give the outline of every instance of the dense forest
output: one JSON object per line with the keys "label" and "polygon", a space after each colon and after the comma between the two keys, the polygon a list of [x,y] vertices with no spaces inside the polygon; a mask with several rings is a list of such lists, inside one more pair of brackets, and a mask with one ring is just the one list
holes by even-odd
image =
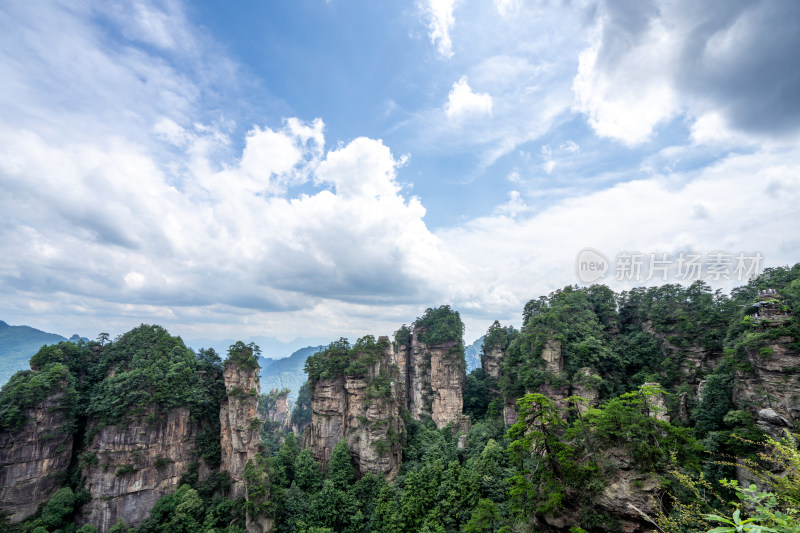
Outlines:
{"label": "dense forest", "polygon": [[[24,426],[29,408],[55,392],[62,394],[63,426],[52,429],[85,441],[105,426],[139,416],[158,417],[175,407],[187,408],[198,425],[195,446],[207,472],[200,476],[197,462],[185,471],[176,491],[159,499],[148,518],[131,529],[120,521],[112,532],[245,532],[245,514],[258,512],[274,518],[274,532],[432,532],[632,531],[632,524],[648,524],[649,530],[667,532],[800,531],[800,455],[791,428],[800,409],[800,367],[786,367],[783,361],[800,360],[800,266],[770,269],[728,295],[700,283],[634,289],[617,294],[606,286],[567,287],[526,303],[520,330],[494,322],[483,341],[482,366],[466,376],[462,409],[472,422],[464,442],[450,426],[438,429],[429,417],[416,420],[404,411],[401,472],[394,480],[358,472],[344,439],[334,448],[324,468],[291,430],[268,422],[262,427],[262,452],[246,469],[249,498],[230,499],[230,481],[219,468],[219,406],[225,393],[223,365],[257,366],[257,346],[233,345],[226,363],[212,350],[192,351],[161,327],[143,325],[112,341],[66,342],[43,348],[30,360],[31,370],[15,374],[0,392],[0,432],[11,432]],[[429,344],[450,342],[452,357],[464,358],[463,327],[458,313],[445,306],[429,310],[410,327],[400,327],[392,340],[367,336],[353,343],[341,338],[307,360],[308,381],[299,392],[290,425],[303,428],[311,421],[311,395],[316,381],[341,374],[362,376],[391,344],[408,343],[414,330]],[[91,533],[95,526],[76,524],[89,495],[83,487],[81,464],[94,458],[76,455],[60,481],[62,486],[35,515],[4,530],[23,533]],[[777,385],[758,373],[763,366],[781,373]],[[387,373],[369,386],[389,391]],[[262,406],[273,400],[262,394]]]}

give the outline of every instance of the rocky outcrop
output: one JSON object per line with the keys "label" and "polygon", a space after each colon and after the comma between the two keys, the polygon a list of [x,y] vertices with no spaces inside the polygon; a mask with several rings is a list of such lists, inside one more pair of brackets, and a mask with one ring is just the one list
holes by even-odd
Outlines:
{"label": "rocky outcrop", "polygon": [[221,470],[229,472],[232,480],[231,495],[233,499],[245,496],[244,470],[248,461],[254,458],[259,450],[260,442],[260,431],[265,421],[258,412],[258,400],[260,389],[258,368],[249,368],[234,362],[229,361],[225,368],[223,376],[226,389],[226,397],[220,406],[221,440]]}
{"label": "rocky outcrop", "polygon": [[191,420],[189,410],[179,407],[160,417],[153,412],[116,425],[104,425],[94,436],[82,455],[82,474],[85,478],[85,486],[91,495],[91,501],[84,506],[81,522],[95,525],[100,533],[104,533],[122,518],[127,525],[135,525],[148,517],[151,509],[158,499],[176,488],[180,478],[192,462],[197,461],[195,450],[195,439],[198,428]]}
{"label": "rocky outcrop", "polygon": [[325,469],[332,450],[340,440],[346,439],[353,460],[360,474],[371,473],[385,475],[389,480],[394,479],[399,472],[402,456],[400,442],[405,429],[402,421],[401,412],[405,398],[395,354],[387,338],[382,336],[379,341],[383,346],[383,352],[359,375],[347,375],[317,380],[312,391],[312,421],[304,436],[304,447],[310,447],[315,457]]}
{"label": "rocky outcrop", "polygon": [[800,420],[800,385],[797,381],[797,368],[800,368],[800,353],[795,349],[796,341],[792,336],[780,336],[759,350],[747,350],[747,358],[752,368],[748,371],[739,370],[734,381],[733,398],[735,404],[741,408],[748,408],[755,413],[766,408],[773,409],[775,413],[796,425]]}
{"label": "rocky outcrop", "polygon": [[47,501],[61,485],[69,465],[73,446],[73,436],[69,424],[68,413],[61,408],[64,395],[62,385],[62,390],[50,395],[32,408],[26,411],[26,422],[19,430],[0,433],[0,510],[6,513],[12,523],[16,523],[35,513],[39,505]]}
{"label": "rocky outcrop", "polygon": [[646,393],[650,393],[647,405],[649,415],[657,420],[671,422],[671,417],[666,413],[668,412],[665,399],[665,393],[660,384],[656,382],[648,382],[642,384],[639,390]]}
{"label": "rocky outcrop", "polygon": [[563,369],[563,362],[561,342],[555,339],[548,339],[546,342],[541,354],[541,358],[544,360],[546,369],[553,374],[559,374]]}
{"label": "rocky outcrop", "polygon": [[496,378],[500,378],[500,370],[502,361],[505,355],[505,350],[499,347],[495,347],[485,352],[482,362],[482,367],[485,373],[489,376]]}
{"label": "rocky outcrop", "polygon": [[[698,387],[701,381],[700,377],[704,372],[713,371],[723,354],[710,351],[703,347],[691,344],[692,339],[687,335],[678,334],[674,332],[668,333],[657,330],[649,319],[641,324],[642,331],[659,340],[661,344],[661,351],[665,359],[674,363],[680,375],[680,382]],[[696,387],[694,395],[698,395]]]}
{"label": "rocky outcrop", "polygon": [[594,498],[593,505],[595,509],[608,513],[616,519],[620,530],[626,533],[650,532],[654,529],[652,524],[642,517],[643,513],[652,517],[657,515],[659,509],[656,497],[661,485],[657,477],[653,474],[640,473],[635,468],[634,462],[625,450],[618,448],[613,448],[603,452],[600,462],[610,467],[609,469],[614,472],[604,490]]}
{"label": "rocky outcrop", "polygon": [[420,338],[421,330],[417,327],[413,332],[409,366],[409,410],[412,416],[418,420],[423,416],[430,416],[438,428],[444,427],[461,415],[463,408],[463,393],[466,377],[463,357],[459,350],[457,342],[451,341],[437,345],[427,346]]}
{"label": "rocky outcrop", "polygon": [[289,402],[289,389],[278,390],[273,388],[267,397],[266,414],[267,419],[275,423],[279,429],[286,430],[290,428],[291,414],[291,410]]}

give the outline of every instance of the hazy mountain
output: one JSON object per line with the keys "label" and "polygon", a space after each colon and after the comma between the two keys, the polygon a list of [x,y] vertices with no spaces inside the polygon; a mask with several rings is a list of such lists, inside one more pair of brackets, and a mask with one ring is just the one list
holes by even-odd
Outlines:
{"label": "hazy mountain", "polygon": [[485,336],[482,336],[471,344],[465,347],[466,371],[467,374],[471,373],[474,369],[481,367],[481,354]]}
{"label": "hazy mountain", "polygon": [[266,393],[273,389],[287,388],[291,390],[289,397],[293,403],[296,399],[299,388],[306,380],[304,369],[305,362],[308,357],[325,348],[325,345],[303,347],[288,357],[274,360],[260,359],[261,368],[260,381],[262,393]]}
{"label": "hazy mountain", "polygon": [[[16,371],[29,369],[28,360],[43,346],[68,340],[63,336],[38,330],[28,326],[11,326],[0,319],[0,385],[5,384]],[[79,336],[73,335],[74,340],[79,340]]]}

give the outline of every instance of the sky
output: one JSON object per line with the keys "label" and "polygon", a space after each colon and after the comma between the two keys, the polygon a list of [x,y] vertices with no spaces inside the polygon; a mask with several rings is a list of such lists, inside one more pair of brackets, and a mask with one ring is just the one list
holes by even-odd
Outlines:
{"label": "sky", "polygon": [[569,284],[605,283],[615,289],[700,279],[727,291],[760,269],[793,264],[800,260],[800,7],[796,0],[493,0],[295,0],[291,2],[25,1],[0,4],[0,319],[64,335],[120,334],[142,323],[159,324],[186,339],[273,337],[283,340],[389,335],[433,307],[446,304],[461,313],[469,343],[496,320],[519,327],[524,303]]}

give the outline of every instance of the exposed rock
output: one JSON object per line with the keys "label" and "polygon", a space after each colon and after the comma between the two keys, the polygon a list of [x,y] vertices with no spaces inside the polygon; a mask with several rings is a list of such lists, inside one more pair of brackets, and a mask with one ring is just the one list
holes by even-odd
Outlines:
{"label": "exposed rock", "polygon": [[0,433],[0,510],[8,514],[11,523],[16,523],[33,514],[41,503],[45,503],[61,485],[63,478],[58,474],[65,474],[70,462],[74,436],[68,431],[62,431],[63,427],[69,424],[66,412],[61,408],[64,392],[58,392],[48,397],[26,413],[27,420],[24,426],[18,431]]}
{"label": "exposed rock", "polygon": [[331,452],[335,446],[344,437],[347,406],[347,392],[344,386],[344,376],[320,379],[313,385],[311,392],[312,419],[311,424],[305,429],[303,447],[310,447],[316,460],[322,465],[324,471],[327,467],[327,463]]}
{"label": "exposed rock", "polygon": [[761,350],[747,350],[747,357],[753,369],[749,372],[737,371],[733,392],[733,401],[741,408],[749,408],[754,414],[765,408],[773,409],[776,415],[796,424],[800,419],[800,383],[796,380],[797,368],[800,368],[800,353],[791,347],[795,340],[792,336],[779,336]]}
{"label": "exposed rock", "polygon": [[267,409],[267,419],[278,424],[279,429],[289,429],[291,416],[291,411],[289,403],[289,389],[284,389],[280,391],[276,389],[272,389],[269,394]]}
{"label": "exposed rock", "polygon": [[633,467],[633,462],[625,450],[617,447],[604,451],[601,461],[611,466],[614,473],[602,493],[595,497],[593,501],[596,508],[608,513],[616,518],[622,531],[629,533],[648,532],[653,530],[652,524],[642,517],[642,512],[652,517],[659,511],[656,498],[657,493],[661,486],[656,476],[652,474],[643,474],[636,471]]}
{"label": "exposed rock", "polygon": [[417,327],[412,334],[411,359],[409,363],[409,410],[414,418],[418,420],[425,415],[431,416],[438,429],[442,428],[462,414],[463,407],[463,393],[466,377],[463,358],[457,353],[457,343],[453,341],[428,347],[420,338],[421,331]]}
{"label": "exposed rock", "polygon": [[710,371],[714,369],[721,358],[722,354],[710,351],[701,346],[692,345],[686,346],[678,346],[672,341],[679,342],[675,339],[685,340],[687,336],[660,331],[654,328],[652,321],[645,321],[642,325],[642,330],[661,341],[661,350],[665,359],[677,362],[681,377],[680,382],[697,386],[701,382],[700,377],[704,371]]}
{"label": "exposed rock", "polygon": [[758,417],[759,421],[762,421],[775,426],[784,427],[793,427],[791,423],[785,418],[777,414],[774,410],[769,408],[764,408],[766,409],[761,409],[758,413]]}
{"label": "exposed rock", "polygon": [[312,407],[312,422],[304,434],[303,447],[309,447],[325,471],[330,454],[337,443],[345,438],[360,475],[368,472],[385,475],[390,480],[395,478],[399,472],[402,457],[401,436],[405,430],[400,411],[405,401],[404,390],[399,380],[400,374],[396,361],[397,357],[386,337],[382,337],[378,340],[386,343],[384,351],[368,368],[363,376],[343,376],[318,380],[314,385],[311,395]]}
{"label": "exposed rock", "polygon": [[260,389],[258,368],[252,369],[243,367],[238,364],[228,362],[223,374],[227,395],[221,405],[220,411],[221,433],[221,469],[229,473],[232,480],[231,495],[233,499],[245,496],[245,488],[243,472],[247,462],[255,457],[260,445],[260,430],[264,423],[257,409]]}
{"label": "exposed rock", "polygon": [[500,366],[506,351],[496,346],[485,353],[482,363],[482,367],[485,373],[490,376],[496,378],[500,378]]}
{"label": "exposed rock", "polygon": [[650,416],[658,420],[670,422],[670,417],[667,413],[667,409],[666,405],[664,392],[659,383],[655,382],[649,382],[647,383],[643,383],[640,390],[647,388],[654,390],[656,392],[649,399],[648,407]]}
{"label": "exposed rock", "polygon": [[181,476],[190,463],[197,460],[195,452],[195,438],[198,428],[192,423],[188,409],[178,408],[159,418],[152,413],[132,419],[123,424],[103,426],[93,438],[84,453],[82,473],[86,480],[85,485],[92,498],[84,507],[81,522],[95,525],[100,533],[104,533],[122,518],[127,525],[135,525],[148,517],[151,509],[159,498],[175,489]]}
{"label": "exposed rock", "polygon": [[545,361],[546,369],[550,372],[556,374],[560,373],[563,369],[563,362],[561,341],[554,339],[548,339],[546,342],[541,354],[541,358]]}
{"label": "exposed rock", "polygon": [[517,420],[516,405],[514,399],[505,398],[504,401],[503,415],[504,423],[507,426],[513,425]]}

